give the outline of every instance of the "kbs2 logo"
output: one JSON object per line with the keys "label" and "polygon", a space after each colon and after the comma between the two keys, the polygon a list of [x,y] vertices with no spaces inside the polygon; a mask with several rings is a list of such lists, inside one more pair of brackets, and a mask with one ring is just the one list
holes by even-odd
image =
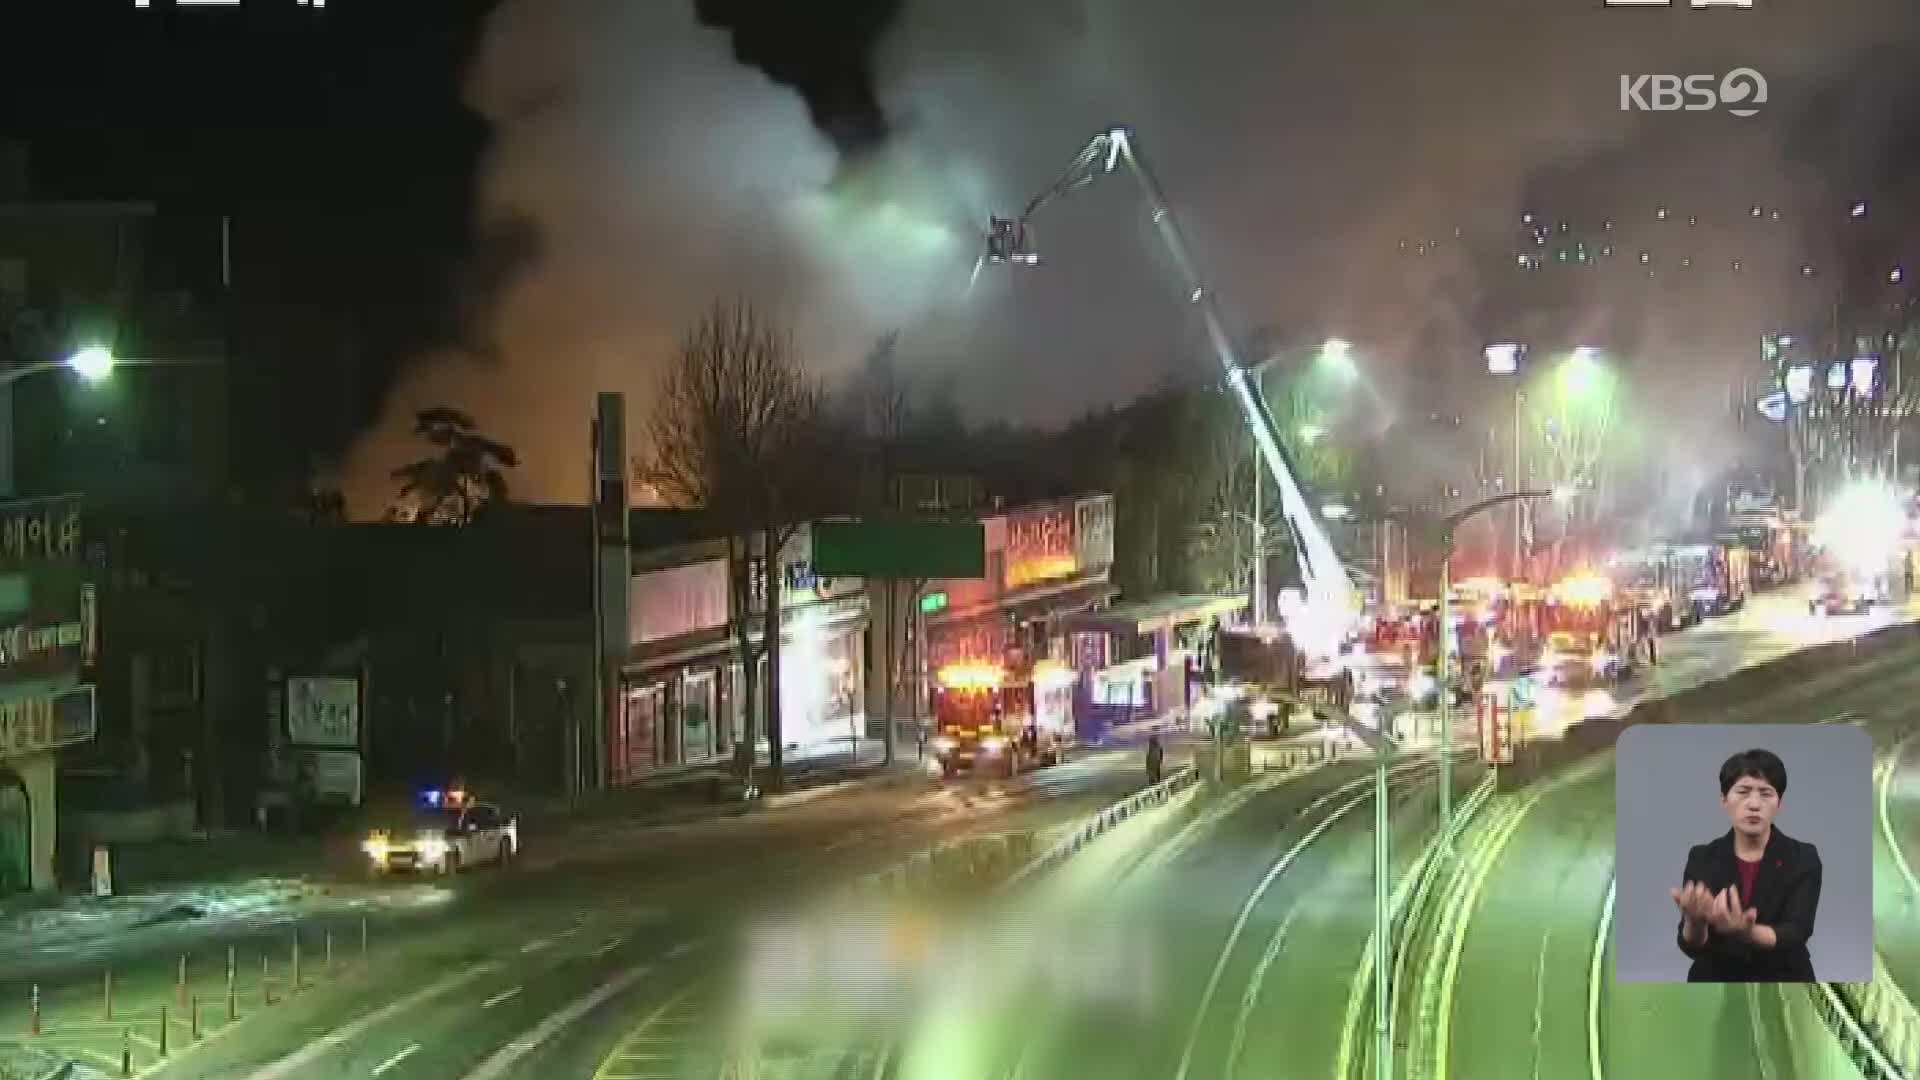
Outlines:
{"label": "kbs2 logo", "polygon": [[1736,117],[1754,117],[1768,98],[1767,79],[1754,69],[1741,67],[1721,75],[1619,75],[1620,111],[1708,111],[1721,107]]}

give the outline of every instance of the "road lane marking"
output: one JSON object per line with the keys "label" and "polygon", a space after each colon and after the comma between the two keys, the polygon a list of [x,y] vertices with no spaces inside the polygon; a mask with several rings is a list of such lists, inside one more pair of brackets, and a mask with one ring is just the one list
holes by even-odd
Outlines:
{"label": "road lane marking", "polygon": [[1540,1066],[1543,1056],[1542,1035],[1544,1027],[1547,955],[1552,934],[1550,922],[1542,935],[1536,961],[1536,992],[1533,1010],[1533,1021],[1530,1039],[1533,1052],[1533,1080],[1540,1080]]}
{"label": "road lane marking", "polygon": [[488,961],[468,966],[442,978],[411,994],[363,1016],[314,1040],[301,1049],[251,1074],[250,1080],[278,1080],[300,1074],[332,1050],[396,1015],[413,1009],[433,998],[447,993],[499,968],[500,964]]}
{"label": "road lane marking", "polygon": [[[1534,793],[1524,801],[1498,834],[1487,845],[1477,866],[1472,872],[1460,905],[1461,913],[1447,946],[1440,983],[1441,1005],[1438,1011],[1432,1068],[1434,1080],[1447,1080],[1450,1063],[1451,1019],[1453,993],[1466,936],[1486,881],[1499,861],[1506,847],[1531,810],[1547,792],[1543,790]],[[1569,786],[1573,781],[1562,781]]]}
{"label": "road lane marking", "polygon": [[524,954],[528,954],[542,950],[550,946],[551,942],[546,939],[535,939],[526,943],[522,946],[520,951]]}
{"label": "road lane marking", "polygon": [[373,1068],[370,1074],[377,1077],[383,1075],[420,1050],[420,1045],[414,1042]]}
{"label": "road lane marking", "polygon": [[594,950],[592,955],[597,956],[603,955],[617,948],[624,943],[624,938],[617,936],[610,939]]}
{"label": "road lane marking", "polygon": [[654,1028],[670,1011],[683,1006],[690,1006],[697,987],[689,984],[681,989],[651,1013],[617,1043],[613,1051],[600,1064],[593,1075],[593,1080],[625,1080],[633,1075],[617,1067],[615,1063],[631,1054],[629,1047],[645,1044],[665,1044],[677,1047],[684,1045],[684,1035],[663,1036],[652,1034]]}
{"label": "road lane marking", "polygon": [[1898,769],[1902,751],[1908,743],[1920,737],[1920,732],[1903,737],[1892,749],[1880,778],[1877,803],[1879,823],[1884,839],[1890,850],[1898,870],[1915,900],[1920,900],[1920,883],[1908,862],[1892,826],[1889,805],[1892,782]]}
{"label": "road lane marking", "polygon": [[1587,1019],[1590,1080],[1604,1080],[1601,1040],[1600,1007],[1605,952],[1609,942],[1616,898],[1617,876],[1610,880],[1592,952],[1589,974]]}
{"label": "road lane marking", "polygon": [[[1270,867],[1243,906],[1218,957],[1197,1008],[1176,1075],[1176,1080],[1187,1080],[1204,1021],[1237,941],[1243,932],[1254,908],[1275,880],[1289,868],[1303,850],[1346,814],[1372,798],[1372,792],[1368,791],[1347,801],[1319,822]],[[1372,782],[1366,779],[1352,782],[1357,785]]]}
{"label": "road lane marking", "polygon": [[516,986],[490,997],[481,1003],[481,1008],[490,1009],[520,994],[522,987]]}
{"label": "road lane marking", "polygon": [[1256,1005],[1267,971],[1280,954],[1284,943],[1292,925],[1302,911],[1297,904],[1288,913],[1272,936],[1248,982],[1234,1026],[1227,1061],[1227,1073],[1230,1078],[1237,1073],[1237,1064],[1243,1052],[1247,1027]]}
{"label": "road lane marking", "polygon": [[674,946],[666,952],[665,957],[669,959],[676,958],[701,947],[705,943],[700,938],[690,941],[681,943]]}
{"label": "road lane marking", "polygon": [[505,1075],[523,1059],[562,1029],[575,1022],[614,996],[624,991],[651,971],[651,965],[642,965],[629,969],[554,1013],[530,1030],[492,1055],[476,1069],[466,1075],[465,1080],[492,1080]]}

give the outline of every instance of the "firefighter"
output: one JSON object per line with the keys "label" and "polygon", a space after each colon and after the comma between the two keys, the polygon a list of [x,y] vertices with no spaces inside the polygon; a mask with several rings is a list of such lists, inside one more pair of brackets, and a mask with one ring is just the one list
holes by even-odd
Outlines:
{"label": "firefighter", "polygon": [[1157,732],[1149,736],[1146,753],[1146,769],[1149,786],[1160,783],[1164,756],[1164,749]]}

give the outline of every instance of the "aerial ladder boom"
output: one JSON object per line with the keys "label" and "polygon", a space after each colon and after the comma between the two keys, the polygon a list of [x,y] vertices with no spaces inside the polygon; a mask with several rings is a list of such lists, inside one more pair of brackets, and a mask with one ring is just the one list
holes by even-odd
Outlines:
{"label": "aerial ladder boom", "polygon": [[1267,470],[1281,496],[1280,507],[1291,534],[1306,589],[1306,610],[1298,614],[1288,630],[1310,657],[1331,657],[1356,620],[1358,607],[1354,590],[1277,430],[1258,384],[1250,375],[1226,330],[1215,297],[1195,269],[1184,240],[1158,184],[1135,147],[1127,128],[1116,127],[1094,136],[1059,180],[1029,202],[1019,219],[993,219],[989,235],[987,258],[993,261],[1036,263],[1039,257],[1028,241],[1028,221],[1043,205],[1125,165],[1148,199],[1154,224],[1185,282],[1189,302],[1199,309],[1209,339]]}

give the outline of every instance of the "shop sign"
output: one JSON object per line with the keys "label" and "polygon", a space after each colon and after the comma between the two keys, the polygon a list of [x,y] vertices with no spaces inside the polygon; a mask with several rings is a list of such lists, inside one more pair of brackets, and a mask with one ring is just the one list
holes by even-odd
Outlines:
{"label": "shop sign", "polygon": [[715,559],[702,562],[640,573],[632,577],[630,643],[635,645],[674,638],[685,634],[725,627],[729,624],[727,560]]}
{"label": "shop sign", "polygon": [[1074,542],[1072,513],[1059,508],[1024,512],[1009,517],[1006,524],[1004,588],[1015,589],[1041,582],[1072,576],[1079,568]]}
{"label": "shop sign", "polygon": [[83,685],[53,694],[44,694],[0,702],[0,757],[36,752],[88,741],[94,738],[96,729],[94,689],[91,685]]}
{"label": "shop sign", "polygon": [[920,599],[919,603],[920,611],[924,614],[932,614],[944,610],[948,605],[948,595],[944,590],[925,594]]}
{"label": "shop sign", "polygon": [[1113,524],[1114,502],[1109,494],[1079,500],[1075,507],[1074,536],[1076,558],[1080,567],[1089,570],[1110,566],[1113,560]]}
{"label": "shop sign", "polygon": [[350,750],[305,750],[298,755],[296,788],[309,799],[318,802],[359,805],[362,799],[362,762],[360,753]]}
{"label": "shop sign", "polygon": [[287,679],[288,699],[287,718],[290,742],[304,746],[355,747],[359,745],[359,719],[360,705],[359,682],[358,678],[331,676],[298,676]]}
{"label": "shop sign", "polygon": [[79,560],[81,544],[81,502],[76,496],[16,501],[0,509],[0,566],[50,562],[73,563]]}
{"label": "shop sign", "polygon": [[23,624],[0,628],[0,671],[11,673],[11,669],[31,665],[62,650],[78,650],[84,641],[83,624],[78,620],[54,625],[38,626]]}

